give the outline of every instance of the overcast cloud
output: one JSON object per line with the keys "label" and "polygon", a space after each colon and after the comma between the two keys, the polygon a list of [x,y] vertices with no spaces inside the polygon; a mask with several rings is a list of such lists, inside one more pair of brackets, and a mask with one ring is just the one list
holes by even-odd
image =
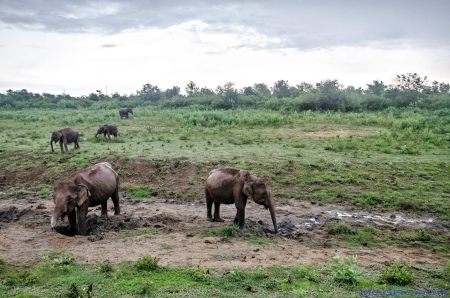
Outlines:
{"label": "overcast cloud", "polygon": [[447,30],[450,26],[450,0],[417,1],[413,0],[369,1],[360,0],[334,1],[78,1],[31,1],[0,1],[0,55],[4,57],[0,63],[0,93],[8,89],[25,88],[35,92],[60,92],[67,87],[74,96],[96,91],[96,86],[110,85],[113,91],[131,93],[146,83],[156,84],[162,89],[177,85],[183,88],[189,79],[212,88],[231,80],[241,87],[261,82],[271,85],[277,80],[283,79],[295,84],[305,80],[312,83],[332,77],[347,85],[364,86],[376,78],[389,82],[396,73],[417,72],[439,81],[450,81],[450,35]]}

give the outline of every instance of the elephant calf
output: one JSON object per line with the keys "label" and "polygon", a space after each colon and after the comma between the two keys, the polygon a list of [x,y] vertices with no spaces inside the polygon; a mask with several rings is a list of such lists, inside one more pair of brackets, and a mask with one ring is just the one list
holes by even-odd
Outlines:
{"label": "elephant calf", "polygon": [[61,130],[53,132],[51,138],[50,144],[51,146],[52,152],[54,152],[53,143],[54,141],[55,143],[59,141],[61,150],[61,152],[65,152],[63,150],[63,144],[64,146],[66,151],[68,151],[68,147],[67,146],[68,143],[74,143],[74,149],[80,148],[78,143],[79,133],[78,131],[72,128],[66,128]]}
{"label": "elephant calf", "polygon": [[95,136],[96,137],[100,134],[104,134],[104,136],[105,138],[107,134],[108,136],[108,138],[111,139],[111,136],[109,135],[113,135],[115,137],[119,136],[118,135],[118,130],[115,124],[105,124],[99,127]]}
{"label": "elephant calf", "polygon": [[[207,220],[220,222],[224,221],[220,217],[220,204],[235,204],[237,211],[234,221],[234,223],[238,225],[241,230],[245,230],[245,208],[248,197],[258,204],[265,206],[270,212],[275,232],[278,232],[276,219],[274,202],[272,198],[271,189],[266,178],[258,178],[252,175],[247,171],[234,168],[222,168],[212,170],[207,177],[205,184],[205,190],[207,209]],[[213,202],[215,207],[214,214],[212,218],[211,210]]]}
{"label": "elephant calf", "polygon": [[[115,215],[120,215],[118,184],[119,186],[119,176],[112,168],[110,164],[106,162],[101,162],[85,169],[80,170],[73,173],[66,179],[56,184],[53,197],[55,208],[51,220],[51,229],[55,229],[58,218],[63,219],[66,215],[68,216],[70,232],[77,232],[82,235],[86,235],[85,219],[88,212],[88,207],[92,207],[101,205],[101,216],[107,216],[107,201],[110,197],[114,203]],[[77,227],[77,220],[78,222],[78,230]]]}

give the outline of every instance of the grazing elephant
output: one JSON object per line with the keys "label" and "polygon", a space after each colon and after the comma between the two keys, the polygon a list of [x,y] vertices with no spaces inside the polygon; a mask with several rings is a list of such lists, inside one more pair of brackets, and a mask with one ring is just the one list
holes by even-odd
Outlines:
{"label": "grazing elephant", "polygon": [[108,136],[108,138],[111,139],[111,136],[109,135],[113,135],[115,137],[119,136],[118,135],[118,130],[115,124],[104,124],[98,128],[98,130],[95,136],[96,137],[100,134],[104,134],[104,136],[105,138],[107,134]]}
{"label": "grazing elephant", "polygon": [[74,142],[74,149],[80,148],[79,145],[78,141],[79,135],[78,131],[72,128],[66,128],[61,130],[53,132],[51,138],[50,144],[51,146],[52,152],[54,152],[53,143],[54,141],[55,143],[59,141],[61,150],[61,152],[64,152],[63,148],[63,144],[64,144],[65,150],[68,151],[67,144],[70,143]]}
{"label": "grazing elephant", "polygon": [[[278,232],[276,219],[274,202],[272,198],[271,189],[266,178],[258,178],[252,175],[247,171],[234,168],[222,168],[212,170],[207,177],[205,184],[205,190],[207,209],[207,220],[220,222],[224,221],[220,217],[220,204],[235,204],[237,211],[234,221],[238,225],[241,230],[245,230],[245,208],[248,197],[255,202],[266,207],[270,212],[275,231]],[[215,208],[214,217],[210,214],[213,202]]]}
{"label": "grazing elephant", "polygon": [[132,108],[127,107],[119,109],[120,118],[122,119],[124,116],[127,120],[128,118],[128,113],[130,113],[134,115],[133,112]]}
{"label": "grazing elephant", "polygon": [[[53,231],[60,216],[62,220],[66,215],[68,216],[70,232],[77,232],[82,235],[86,235],[85,219],[88,212],[88,207],[93,207],[101,204],[101,216],[107,216],[107,201],[110,197],[114,203],[115,215],[120,215],[119,198],[119,176],[112,168],[110,164],[106,162],[101,162],[85,169],[80,170],[73,173],[66,179],[56,184],[53,197],[55,208],[51,220],[51,227]],[[77,227],[77,220],[78,222],[78,230]]]}

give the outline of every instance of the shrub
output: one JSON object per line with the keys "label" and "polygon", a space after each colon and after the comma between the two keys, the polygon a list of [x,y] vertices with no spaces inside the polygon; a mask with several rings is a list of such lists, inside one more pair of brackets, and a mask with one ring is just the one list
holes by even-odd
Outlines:
{"label": "shrub", "polygon": [[413,278],[413,274],[411,271],[411,267],[408,265],[401,265],[396,262],[394,262],[385,268],[380,278],[381,282],[387,283],[393,285],[397,285],[402,286],[410,284]]}
{"label": "shrub", "polygon": [[147,254],[143,256],[143,257],[136,261],[136,268],[140,271],[152,271],[157,269],[158,268],[159,268],[158,262],[159,260],[157,258],[153,257],[149,254]]}
{"label": "shrub", "polygon": [[349,260],[344,263],[340,262],[340,256],[336,256],[332,259],[334,263],[331,267],[336,270],[336,271],[333,277],[337,283],[354,285],[359,283],[359,277],[363,274],[363,270],[357,268],[356,256],[348,256]]}

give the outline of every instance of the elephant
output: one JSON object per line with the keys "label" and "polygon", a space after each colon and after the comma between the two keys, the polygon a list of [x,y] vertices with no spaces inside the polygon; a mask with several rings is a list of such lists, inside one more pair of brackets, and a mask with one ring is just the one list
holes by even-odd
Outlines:
{"label": "elephant", "polygon": [[120,215],[119,196],[119,177],[108,162],[102,162],[87,168],[74,172],[67,178],[59,182],[55,185],[53,199],[55,206],[53,214],[51,218],[51,227],[53,231],[60,216],[62,220],[67,214],[69,223],[69,232],[86,235],[86,226],[85,222],[89,207],[101,205],[101,216],[107,217],[107,200],[111,198],[114,205],[115,215]]}
{"label": "elephant", "polygon": [[124,116],[127,120],[128,118],[128,113],[130,113],[134,115],[133,112],[132,108],[128,107],[124,107],[124,108],[119,109],[120,118],[122,119]]}
{"label": "elephant", "polygon": [[115,124],[105,124],[99,127],[95,136],[96,137],[100,134],[104,134],[104,136],[105,138],[107,134],[108,136],[108,138],[111,139],[111,136],[109,135],[113,135],[115,137],[119,136],[118,135],[118,130]]}
{"label": "elephant", "polygon": [[[245,208],[248,197],[258,204],[262,205],[267,209],[269,209],[276,234],[278,231],[275,213],[275,208],[270,186],[266,178],[258,178],[250,174],[248,171],[234,168],[226,168],[214,169],[210,171],[205,183],[205,192],[207,208],[207,221],[224,222],[220,217],[220,204],[235,204],[237,212],[233,223],[238,225],[240,230],[245,230]],[[214,202],[214,216],[212,218],[211,209]]]}
{"label": "elephant", "polygon": [[53,132],[51,138],[50,144],[51,146],[52,152],[54,152],[53,143],[59,141],[61,150],[61,152],[64,152],[63,148],[63,144],[64,144],[65,150],[68,151],[68,149],[67,144],[70,143],[74,142],[74,149],[80,148],[78,143],[79,133],[78,131],[72,128],[66,128],[61,130]]}

